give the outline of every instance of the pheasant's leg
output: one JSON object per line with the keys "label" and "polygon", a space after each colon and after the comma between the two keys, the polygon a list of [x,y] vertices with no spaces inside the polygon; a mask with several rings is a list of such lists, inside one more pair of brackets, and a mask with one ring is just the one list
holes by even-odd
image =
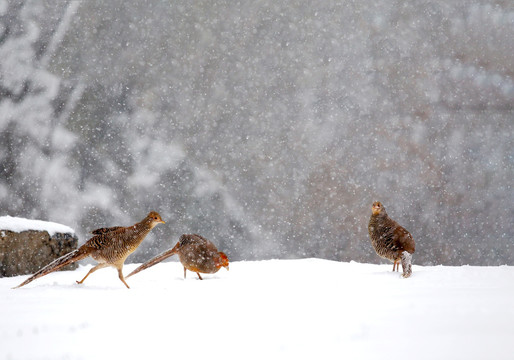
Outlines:
{"label": "pheasant's leg", "polygon": [[200,277],[200,273],[197,272],[197,274],[200,280],[203,280],[201,276]]}
{"label": "pheasant's leg", "polygon": [[186,269],[184,266],[184,279],[186,279]]}
{"label": "pheasant's leg", "polygon": [[395,271],[396,265],[396,263],[397,265],[396,260],[394,260],[393,265],[393,273]]}
{"label": "pheasant's leg", "polygon": [[123,275],[122,268],[123,267],[119,267],[118,269],[117,267],[119,278],[125,285],[129,290],[130,288],[126,282]]}
{"label": "pheasant's leg", "polygon": [[103,263],[101,263],[93,267],[81,281],[75,281],[79,284],[82,284],[87,277],[92,273],[99,269],[109,266],[110,265]]}
{"label": "pheasant's leg", "polygon": [[406,278],[410,277],[412,273],[412,254],[408,253],[407,251],[403,251],[401,261],[403,272],[402,277]]}

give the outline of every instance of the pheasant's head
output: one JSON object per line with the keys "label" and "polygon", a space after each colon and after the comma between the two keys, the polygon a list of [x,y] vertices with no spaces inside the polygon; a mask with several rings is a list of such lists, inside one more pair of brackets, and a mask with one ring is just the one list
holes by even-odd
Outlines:
{"label": "pheasant's head", "polygon": [[385,209],[381,202],[376,201],[376,202],[373,203],[372,208],[372,214],[374,215],[378,215],[382,213],[385,213]]}
{"label": "pheasant's head", "polygon": [[151,226],[152,228],[156,226],[157,224],[162,223],[163,223],[164,225],[165,221],[163,221],[160,215],[156,212],[152,211],[147,215],[147,219],[149,219],[151,223]]}
{"label": "pheasant's head", "polygon": [[219,257],[216,261],[216,265],[218,268],[223,267],[225,267],[228,271],[229,269],[229,262],[228,258],[226,254],[222,252],[219,252]]}

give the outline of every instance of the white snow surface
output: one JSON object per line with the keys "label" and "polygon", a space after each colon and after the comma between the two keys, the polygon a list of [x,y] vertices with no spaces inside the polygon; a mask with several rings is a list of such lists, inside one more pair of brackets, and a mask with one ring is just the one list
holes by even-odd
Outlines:
{"label": "white snow surface", "polygon": [[[184,281],[181,264],[174,261],[161,263],[128,279],[129,290],[120,282],[114,269],[103,269],[93,274],[81,285],[74,283],[87,273],[91,265],[81,266],[75,271],[54,272],[19,289],[10,289],[24,280],[27,276],[0,279],[0,359],[294,359],[489,359],[513,359],[512,342],[514,338],[514,266],[484,267],[413,266],[413,277],[404,279],[391,271],[393,266],[336,262],[318,259],[274,260],[230,263],[230,272],[222,268],[217,274],[207,275],[202,282],[191,272]],[[129,264],[123,269],[126,275],[138,264]]]}
{"label": "white snow surface", "polygon": [[56,233],[64,233],[75,234],[74,230],[68,226],[57,223],[39,220],[25,219],[25,218],[6,216],[0,216],[0,230],[8,230],[14,232],[20,232],[32,230],[39,231],[47,231],[51,237]]}

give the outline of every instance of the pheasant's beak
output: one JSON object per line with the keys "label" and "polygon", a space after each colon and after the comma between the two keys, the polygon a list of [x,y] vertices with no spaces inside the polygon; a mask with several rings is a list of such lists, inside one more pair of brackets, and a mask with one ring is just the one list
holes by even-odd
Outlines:
{"label": "pheasant's beak", "polygon": [[223,266],[227,269],[228,272],[229,268],[229,265],[225,265],[227,266]]}
{"label": "pheasant's beak", "polygon": [[164,220],[160,220],[160,223],[165,224],[165,221]]}

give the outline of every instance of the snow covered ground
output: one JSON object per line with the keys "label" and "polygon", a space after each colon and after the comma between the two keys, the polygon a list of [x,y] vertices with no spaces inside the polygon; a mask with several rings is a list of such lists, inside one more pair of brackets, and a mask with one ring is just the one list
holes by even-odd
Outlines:
{"label": "snow covered ground", "polygon": [[[375,265],[355,263],[340,263],[317,259],[299,260],[278,260],[231,263],[229,273],[224,269],[200,282],[192,272],[184,282],[179,262],[161,263],[128,279],[130,291],[120,282],[114,269],[100,270],[89,277],[83,285],[76,285],[75,280],[82,278],[92,265],[82,266],[74,271],[52,273],[20,289],[13,290],[26,276],[0,279],[0,359],[203,359],[272,359],[276,358],[351,359],[514,359],[514,267],[450,267],[442,266],[428,267],[414,266],[411,279],[402,279],[398,273],[391,273],[392,265]],[[137,264],[125,265],[124,273],[128,274]]]}

